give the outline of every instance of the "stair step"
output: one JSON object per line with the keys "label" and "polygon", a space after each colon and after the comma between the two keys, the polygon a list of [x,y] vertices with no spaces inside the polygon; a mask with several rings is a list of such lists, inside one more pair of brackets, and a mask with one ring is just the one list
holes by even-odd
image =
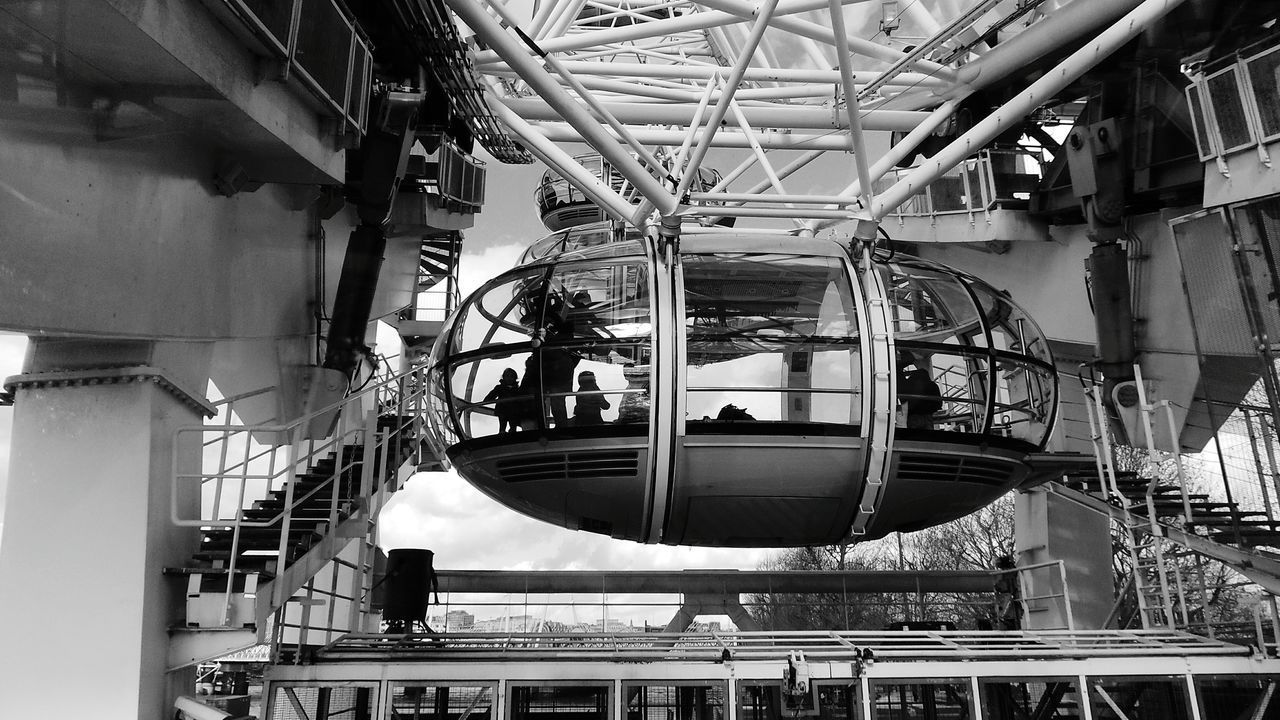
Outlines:
{"label": "stair step", "polygon": [[[1193,524],[1200,526],[1225,527],[1234,527],[1237,521],[1241,527],[1253,527],[1280,530],[1280,521],[1264,521],[1248,519],[1242,514],[1234,518],[1228,515],[1215,517],[1199,517],[1193,516]],[[1262,512],[1249,515],[1262,515]]]}
{"label": "stair step", "polygon": [[[268,541],[278,542],[281,528],[277,527],[264,528],[246,527],[241,529],[239,541],[242,546],[251,543],[260,543]],[[310,534],[317,534],[319,523],[300,522],[290,526],[289,533],[290,538],[297,538]],[[213,543],[231,542],[234,537],[234,531],[224,530],[218,530],[205,533],[202,539],[202,545]]]}
{"label": "stair step", "polygon": [[[240,553],[259,551],[276,551],[279,546],[279,537],[245,537],[241,536],[238,547]],[[289,546],[295,548],[302,546],[308,546],[323,536],[309,529],[304,533],[300,533],[296,535],[291,532]],[[219,539],[213,539],[202,542],[200,552],[229,551],[232,545],[232,541],[230,537]]]}

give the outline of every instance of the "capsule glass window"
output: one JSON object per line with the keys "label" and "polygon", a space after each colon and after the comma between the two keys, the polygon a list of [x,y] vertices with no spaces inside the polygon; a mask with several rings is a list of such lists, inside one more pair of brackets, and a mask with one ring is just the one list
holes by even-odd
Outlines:
{"label": "capsule glass window", "polygon": [[541,309],[546,290],[547,269],[543,268],[526,271],[515,276],[506,276],[489,284],[472,298],[461,310],[452,335],[451,354],[468,352],[491,346],[529,342],[541,318]]}
{"label": "capsule glass window", "polygon": [[839,258],[727,253],[686,256],[683,265],[686,347],[687,418],[690,432],[697,432],[699,422],[715,425],[756,421],[852,424],[859,418],[858,394],[862,382],[857,320],[850,277]]}
{"label": "capsule glass window", "polygon": [[971,287],[982,308],[990,334],[995,364],[992,432],[1034,443],[1043,442],[1051,421],[1054,404],[1054,372],[1046,338],[1026,313],[1005,296],[984,283],[976,282]]}
{"label": "capsule glass window", "polygon": [[882,271],[888,297],[897,351],[898,389],[898,423],[900,427],[967,433],[985,433],[989,426],[991,395],[990,359],[988,338],[980,309],[963,277],[953,271],[940,269],[920,260],[885,264]]}

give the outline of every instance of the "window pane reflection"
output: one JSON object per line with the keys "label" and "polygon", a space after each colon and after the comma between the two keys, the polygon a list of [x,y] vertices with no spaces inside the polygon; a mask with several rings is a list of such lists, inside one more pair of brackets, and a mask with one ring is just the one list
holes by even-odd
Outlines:
{"label": "window pane reflection", "polygon": [[946,342],[975,346],[986,346],[979,314],[972,298],[956,276],[913,264],[893,263],[880,267],[890,302],[895,339],[930,342]]}
{"label": "window pane reflection", "polygon": [[451,353],[467,352],[494,345],[528,342],[531,338],[532,332],[530,311],[535,305],[544,285],[545,270],[538,270],[497,282],[480,293],[461,312],[452,340]]}
{"label": "window pane reflection", "polygon": [[851,283],[839,259],[759,255],[723,254],[687,257],[684,270],[687,346],[687,420],[691,422],[790,422],[852,424],[860,417],[861,362]]}
{"label": "window pane reflection", "polygon": [[554,346],[546,344],[527,352],[475,359],[453,365],[450,374],[450,389],[462,436],[470,438],[554,428],[585,427],[614,423],[643,425],[649,421],[650,403],[649,395],[650,373],[648,347],[630,343],[611,344],[566,342]]}

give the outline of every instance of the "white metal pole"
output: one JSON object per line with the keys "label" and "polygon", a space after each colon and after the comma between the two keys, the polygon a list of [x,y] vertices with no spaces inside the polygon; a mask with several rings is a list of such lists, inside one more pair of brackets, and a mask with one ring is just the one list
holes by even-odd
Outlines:
{"label": "white metal pole", "polygon": [[[834,46],[836,41],[832,30],[814,22],[791,17],[776,17],[771,24],[777,28],[794,34]],[[846,37],[850,50],[861,55],[890,62],[896,62],[904,55],[901,51],[855,36]],[[755,10],[754,6],[744,0],[699,0],[701,5],[746,18],[752,17]],[[913,66],[921,72],[937,76],[945,80],[954,82],[957,76],[955,70],[927,60],[918,60]]]}
{"label": "white metal pole", "polygon": [[503,56],[535,92],[539,93],[561,116],[580,132],[584,140],[589,144],[635,185],[638,191],[653,203],[664,215],[675,209],[677,203],[654,177],[604,130],[591,114],[564,91],[550,74],[535,60],[527,54],[526,48],[508,34],[499,23],[480,7],[470,0],[447,0],[451,9],[487,43]]}
{"label": "white metal pole", "polygon": [[[928,118],[909,133],[871,166],[869,173],[875,181],[888,172],[899,162],[913,152],[926,137],[931,134],[954,113],[959,100],[949,100],[933,111]],[[859,194],[860,182],[856,181],[839,193],[842,195],[855,196]],[[823,221],[814,227],[815,231],[829,227],[836,223]]]}
{"label": "white metal pole", "polygon": [[[562,60],[564,67],[578,75],[605,75],[611,77],[629,77],[646,80],[657,78],[684,80],[705,80],[717,73],[723,72],[723,67],[715,65],[657,65],[645,63],[626,63],[622,62],[604,63],[583,61],[575,58]],[[840,81],[840,70],[749,67],[744,74],[744,80],[768,82],[797,82],[834,85]],[[929,87],[951,87],[950,83],[935,77],[919,73],[904,73],[890,80],[888,86]],[[852,71],[854,83],[867,83],[878,77],[881,73],[868,71]],[[515,74],[508,70],[504,70],[504,63],[495,62],[482,69],[488,74]]]}
{"label": "white metal pole", "polygon": [[491,108],[497,118],[521,140],[522,144],[547,165],[555,170],[572,183],[612,217],[624,220],[630,218],[634,210],[633,206],[593,173],[587,170],[570,155],[545,137],[521,118],[500,103],[493,102]]}
{"label": "white metal pole", "polygon": [[[552,36],[548,33],[535,34],[543,51],[550,53],[598,47],[608,44],[666,37],[682,33],[741,23],[754,17],[754,9],[744,12],[705,11],[613,28],[594,29],[590,32],[568,36]],[[829,0],[800,0],[779,5],[776,16],[808,12],[826,7]],[[494,50],[474,53],[473,60],[478,66],[498,61],[500,57]],[[844,4],[862,3],[870,0],[850,0]]]}
{"label": "white metal pole", "polygon": [[862,208],[870,208],[870,189],[872,185],[866,154],[865,140],[860,120],[860,111],[857,93],[852,77],[849,49],[845,27],[843,9],[837,0],[830,0],[830,17],[835,38],[841,83],[845,98],[845,107],[850,129],[856,174],[861,186]]}
{"label": "white metal pole", "polygon": [[786,195],[785,190],[767,157],[765,152],[755,140],[756,133],[747,121],[736,101],[730,100],[730,106],[736,121],[743,131],[744,135],[751,141],[751,148],[770,184],[778,195]]}
{"label": "white metal pole", "polygon": [[1086,33],[1103,27],[1140,5],[1140,0],[1074,0],[1040,21],[1034,24],[957,71],[956,91],[971,92],[1006,78],[1009,74],[1027,66],[1036,59],[1050,53]]}
{"label": "white metal pole", "polygon": [[565,70],[553,56],[548,55],[543,58],[544,62],[560,75],[598,117],[606,123],[636,154],[639,159],[647,164],[652,171],[660,175],[667,172],[649,150],[631,135],[623,125],[605,108],[601,104],[571,73]]}
{"label": "white metal pole", "polygon": [[739,57],[722,85],[723,93],[711,112],[699,141],[689,158],[686,171],[675,194],[677,201],[687,191],[701,164],[719,127],[727,112],[734,93],[740,84],[745,71],[769,24],[779,0],[764,0],[754,14],[755,20],[749,35],[742,48],[739,49]]}
{"label": "white metal pole", "polygon": [[[765,150],[755,141],[756,135],[744,116],[736,101],[731,100],[730,105],[736,120],[746,136],[752,141],[752,148],[753,152],[759,160],[761,167],[774,190],[779,196],[787,194],[780,179],[774,170],[766,155]],[[799,218],[793,217],[792,222],[798,227],[804,228],[803,221]],[[792,203],[785,203],[788,208],[793,208]]]}
{"label": "white metal pole", "polygon": [[541,2],[540,6],[536,7],[529,26],[529,34],[536,37],[540,34],[543,27],[544,27],[558,7],[558,3],[553,0],[535,0],[535,2]]}
{"label": "white metal pole", "polygon": [[[847,151],[848,141],[843,133],[804,134],[765,131],[757,135],[755,141],[767,149],[786,150],[828,150]],[[631,128],[632,135],[644,143],[650,145],[679,145],[688,133],[684,130],[648,129]],[[556,142],[585,142],[576,129],[564,123],[544,122],[536,125],[537,130],[549,139]],[[726,129],[718,133],[712,143],[714,148],[750,148],[750,143],[739,131]]]}
{"label": "white metal pole", "polygon": [[[823,155],[825,151],[808,151],[776,172],[780,179],[785,179]],[[769,186],[768,178],[760,181],[743,193],[741,202],[759,201],[761,197],[756,195]],[[726,178],[708,191],[706,200],[719,200],[719,197],[710,197],[714,193],[721,193],[723,188],[727,186],[731,180],[728,175]],[[810,227],[811,222],[807,222],[802,224],[807,233],[812,234]],[[743,171],[750,166],[745,164],[738,167]],[[738,201],[726,198],[727,202],[733,203]],[[716,222],[721,218],[715,217],[711,222]],[[754,165],[754,154],[750,158]]]}
{"label": "white metal pole", "polygon": [[923,187],[933,182],[1015,123],[1021,122],[1023,118],[1117,49],[1131,40],[1152,23],[1179,5],[1183,0],[1145,0],[1142,4],[1013,98],[879,196],[873,201],[872,218],[881,219]]}
{"label": "white metal pole", "polygon": [[560,0],[556,14],[544,28],[542,34],[538,39],[545,37],[558,37],[563,35],[569,26],[578,17],[587,0]]}
{"label": "white metal pole", "polygon": [[[812,107],[752,107],[743,108],[748,121],[757,128],[783,128],[791,131],[808,129],[837,130],[848,129],[848,121],[828,109]],[[630,125],[671,125],[686,128],[692,121],[692,109],[688,106],[609,102],[602,102],[603,106],[621,121]],[[929,112],[869,110],[860,114],[863,130],[911,131],[930,116]],[[561,121],[558,105],[545,95],[540,99],[526,98],[503,100],[507,105],[527,120]],[[725,78],[725,86],[717,102],[725,104],[725,111],[711,115],[717,125],[727,111],[727,100],[741,81],[739,76],[731,74]],[[565,93],[552,78],[548,84],[561,96]],[[469,0],[448,0],[461,4]],[[531,62],[541,71],[536,62],[526,57]],[[526,80],[530,79],[524,74],[520,74]]]}
{"label": "white metal pole", "polygon": [[679,172],[683,172],[684,160],[695,138],[716,86],[719,81],[719,76],[712,76],[709,80],[696,108],[692,120],[680,141],[680,148],[674,153],[673,160],[675,169]]}

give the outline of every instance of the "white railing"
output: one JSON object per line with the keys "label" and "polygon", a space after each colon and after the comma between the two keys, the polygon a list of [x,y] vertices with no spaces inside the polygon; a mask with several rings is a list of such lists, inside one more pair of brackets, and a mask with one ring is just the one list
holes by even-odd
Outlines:
{"label": "white railing", "polygon": [[1265,145],[1280,140],[1280,89],[1275,81],[1275,72],[1280,63],[1280,46],[1273,46],[1254,52],[1248,50],[1235,56],[1231,62],[1204,73],[1198,68],[1186,91],[1200,159],[1206,162],[1214,160],[1220,163],[1225,156],[1251,149],[1255,150],[1263,163],[1271,165]]}
{"label": "white railing", "polygon": [[[250,425],[234,424],[230,411],[235,401],[271,390],[265,389],[226,399],[225,423],[186,427],[176,430],[171,519],[176,526],[231,532],[226,568],[216,568],[227,573],[223,619],[229,616],[244,530],[266,528],[274,529],[275,550],[255,552],[278,577],[293,559],[295,513],[306,505],[313,511],[321,501],[328,508],[324,530],[331,533],[343,521],[377,512],[396,481],[395,466],[420,454],[425,370],[419,365],[407,371],[392,373],[384,369],[341,401],[284,423]],[[181,459],[193,443],[201,449],[200,468],[185,467]],[[291,589],[272,582],[272,608],[281,606]],[[252,505],[283,491],[283,502],[274,512]],[[317,474],[312,470],[332,454],[333,469]],[[360,458],[348,457],[344,450],[360,448]],[[299,478],[305,475],[309,481],[300,488]]]}
{"label": "white railing", "polygon": [[[1056,601],[1059,606],[1060,614],[1064,621],[1064,627],[1058,628],[1039,627],[1038,630],[1064,630],[1075,631],[1075,627],[1065,562],[1060,559],[1031,564],[1021,565],[1003,572],[1016,572],[1020,591],[1016,599],[1022,609],[1023,627],[1030,618],[1031,613],[1052,609],[1048,604]],[[1053,584],[1048,580],[1054,576],[1052,570],[1048,573],[1035,573],[1035,570],[1055,569],[1060,590],[1056,592],[1046,588]],[[993,571],[993,574],[1002,574],[1002,571]],[[1001,598],[997,597],[997,602],[1002,602]],[[1047,587],[1041,592],[1040,587]]]}
{"label": "white railing", "polygon": [[[957,214],[968,214],[972,221],[977,213],[987,214],[1000,203],[1027,200],[1041,177],[1044,159],[1038,150],[985,150],[976,156],[968,159],[936,181],[926,186],[897,208],[890,216],[899,218]],[[910,173],[910,169],[892,172],[884,180],[891,184]]]}

